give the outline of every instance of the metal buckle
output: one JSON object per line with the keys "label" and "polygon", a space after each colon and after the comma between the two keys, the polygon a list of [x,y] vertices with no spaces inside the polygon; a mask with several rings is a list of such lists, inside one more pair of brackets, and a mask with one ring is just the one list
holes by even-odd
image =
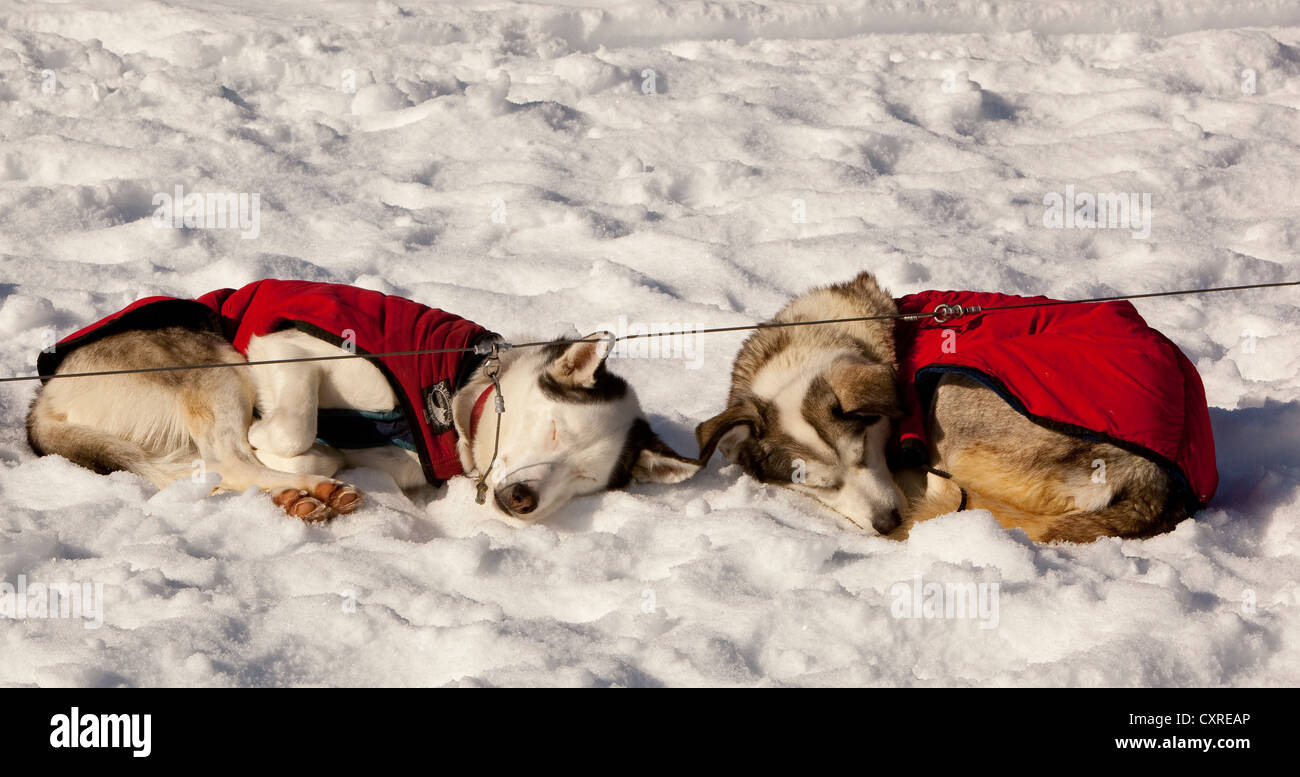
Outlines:
{"label": "metal buckle", "polygon": [[968,315],[972,315],[981,312],[982,308],[980,306],[972,305],[968,307],[959,304],[955,305],[939,304],[933,312],[933,321],[938,324],[943,324],[953,319]]}

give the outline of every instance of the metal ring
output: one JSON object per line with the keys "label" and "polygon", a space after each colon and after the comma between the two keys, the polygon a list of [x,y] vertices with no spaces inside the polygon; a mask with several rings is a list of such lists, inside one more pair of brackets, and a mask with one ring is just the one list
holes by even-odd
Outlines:
{"label": "metal ring", "polygon": [[933,316],[935,323],[942,324],[959,317],[980,312],[981,308],[978,306],[972,306],[968,309],[960,304],[953,305],[943,304],[939,304],[933,312]]}

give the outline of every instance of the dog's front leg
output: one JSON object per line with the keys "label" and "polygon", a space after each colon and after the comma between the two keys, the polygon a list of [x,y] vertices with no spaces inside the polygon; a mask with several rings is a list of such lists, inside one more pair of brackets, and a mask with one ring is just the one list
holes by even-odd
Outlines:
{"label": "dog's front leg", "polygon": [[317,432],[318,394],[320,379],[319,368],[312,364],[291,364],[251,368],[257,393],[257,405],[262,417],[251,424],[248,431],[248,441],[254,449],[282,457],[295,457],[308,451],[313,446]]}

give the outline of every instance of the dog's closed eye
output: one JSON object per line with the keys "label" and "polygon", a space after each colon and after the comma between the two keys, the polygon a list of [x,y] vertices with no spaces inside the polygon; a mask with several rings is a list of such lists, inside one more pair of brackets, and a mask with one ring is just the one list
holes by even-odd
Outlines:
{"label": "dog's closed eye", "polygon": [[864,412],[845,412],[842,408],[836,407],[833,413],[837,419],[850,422],[858,425],[869,426],[874,424],[880,420],[882,415]]}

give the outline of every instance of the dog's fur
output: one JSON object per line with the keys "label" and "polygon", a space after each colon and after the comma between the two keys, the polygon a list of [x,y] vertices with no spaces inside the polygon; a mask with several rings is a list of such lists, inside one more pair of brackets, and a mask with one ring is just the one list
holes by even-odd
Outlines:
{"label": "dog's fur", "polygon": [[[885,459],[891,419],[901,414],[895,369],[894,323],[887,320],[760,330],[745,341],[735,363],[727,409],[696,428],[703,462],[717,449],[753,477],[809,494],[859,525],[902,538],[913,523],[957,510],[965,488],[968,509],[987,509],[1007,528],[1022,528],[1033,540],[1089,542],[1103,536],[1142,537],[1169,530],[1189,513],[1170,476],[1150,459],[1108,443],[1083,440],[1040,426],[1014,410],[994,392],[972,379],[949,373],[939,381],[926,416],[929,464],[953,477],[889,471]],[[773,320],[779,322],[897,314],[895,302],[868,272],[851,281],[815,290],[792,301]],[[1098,459],[1105,463],[1105,482],[1093,482]]]}
{"label": "dog's fur", "polygon": [[[332,476],[343,467],[368,466],[387,471],[402,489],[426,484],[417,455],[396,446],[350,450],[333,449],[316,442],[318,409],[335,408],[382,412],[397,408],[397,397],[379,369],[364,358],[289,364],[53,379],[36,394],[27,419],[28,441],[38,454],[57,454],[102,474],[125,469],[161,487],[196,472],[196,460],[221,477],[221,490],[266,489],[291,515],[315,522],[357,509],[361,494]],[[699,465],[674,453],[650,430],[631,387],[604,367],[610,342],[597,333],[574,345],[502,352],[499,381],[507,412],[497,416],[490,397],[476,436],[469,435],[474,402],[492,384],[484,363],[451,399],[462,467],[471,475],[486,471],[493,457],[496,423],[500,423],[499,449],[489,477],[497,509],[507,517],[529,522],[541,521],[574,496],[625,485],[630,481],[677,482],[693,475]],[[76,349],[59,365],[58,374],[246,361],[217,333],[170,327],[114,334]],[[301,332],[286,330],[251,339],[246,356],[251,361],[345,354],[345,350]]]}

